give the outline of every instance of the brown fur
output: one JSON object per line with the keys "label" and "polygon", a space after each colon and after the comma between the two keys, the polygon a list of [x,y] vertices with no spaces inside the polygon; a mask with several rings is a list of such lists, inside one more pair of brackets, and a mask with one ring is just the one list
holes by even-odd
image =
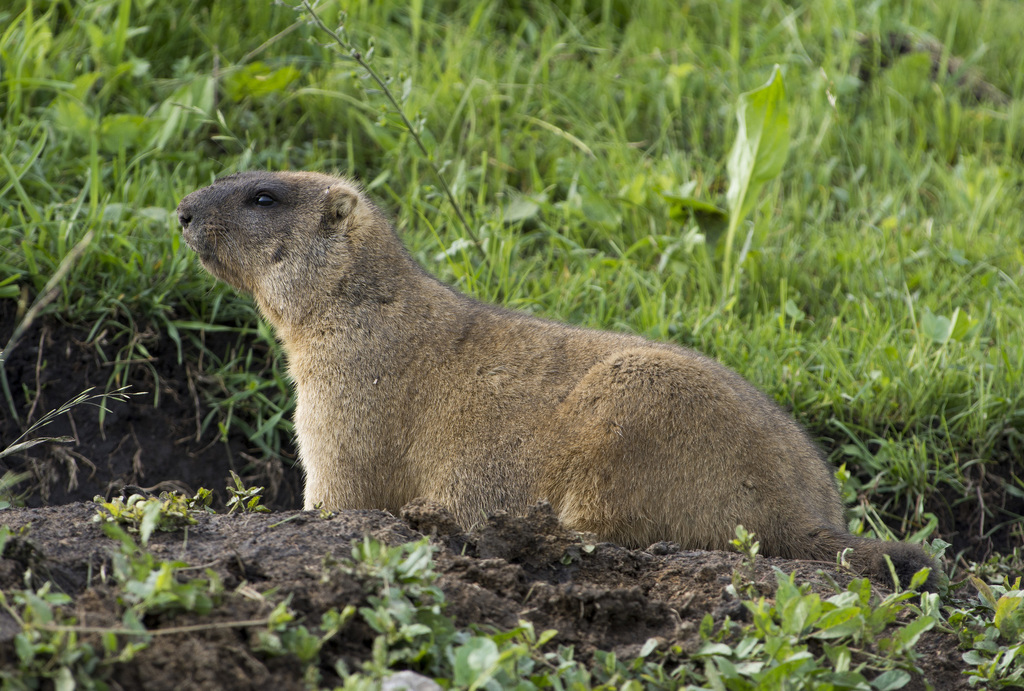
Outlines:
{"label": "brown fur", "polygon": [[831,470],[802,429],[765,396],[731,370],[696,352],[627,335],[576,328],[483,304],[453,291],[424,272],[409,256],[386,219],[350,181],[319,174],[254,172],[232,175],[187,196],[177,208],[185,239],[211,273],[252,296],[283,342],[297,391],[296,427],[301,461],[306,473],[305,508],[384,508],[394,512],[416,497],[440,501],[465,528],[497,509],[520,512],[539,500],[548,500],[566,526],[635,548],[668,539],[686,548],[727,549],[737,523],[756,533],[765,555],[833,561],[837,552],[851,547],[854,569],[887,578],[884,555],[889,553],[904,585],[918,568],[934,565],[919,547],[863,539],[847,533]]}

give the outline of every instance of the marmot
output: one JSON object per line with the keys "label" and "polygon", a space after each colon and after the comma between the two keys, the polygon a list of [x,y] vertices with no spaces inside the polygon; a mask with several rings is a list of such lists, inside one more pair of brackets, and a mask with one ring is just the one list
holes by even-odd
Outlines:
{"label": "marmot", "polygon": [[694,351],[629,335],[577,328],[478,302],[433,279],[411,258],[383,213],[349,180],[311,172],[247,172],[228,176],[183,198],[177,211],[185,240],[209,272],[251,295],[282,341],[297,394],[295,421],[300,460],[306,475],[304,508],[397,510],[414,498],[425,497],[443,504],[466,529],[496,509],[519,513],[538,501],[547,500],[565,525],[635,549],[668,540],[690,549],[728,550],[737,523],[756,533],[764,555],[834,562],[837,552],[852,547],[848,560],[856,570],[888,580],[887,553],[902,585],[921,567],[937,567],[918,546],[864,539],[848,533],[831,468],[805,432],[772,401],[732,370]]}

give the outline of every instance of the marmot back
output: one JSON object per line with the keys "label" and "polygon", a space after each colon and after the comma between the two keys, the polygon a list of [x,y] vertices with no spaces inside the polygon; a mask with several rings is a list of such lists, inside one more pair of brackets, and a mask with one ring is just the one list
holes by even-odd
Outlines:
{"label": "marmot back", "polygon": [[[936,566],[918,546],[862,539],[847,533],[832,471],[804,431],[776,405],[733,371],[691,350],[621,334],[576,328],[481,303],[453,291],[424,272],[410,257],[384,217],[351,181],[320,174],[255,172],[232,175],[187,196],[177,208],[185,239],[211,274],[252,295],[284,345],[297,395],[295,422],[301,463],[306,473],[305,508],[382,508],[394,512],[417,496],[444,504],[465,528],[496,510],[521,512],[537,501],[548,500],[566,526],[635,548],[668,539],[686,548],[727,549],[737,523],[758,534],[764,555],[831,561],[849,547],[852,567],[885,580],[889,555],[904,586],[919,568]],[[936,588],[935,573],[926,586]]]}

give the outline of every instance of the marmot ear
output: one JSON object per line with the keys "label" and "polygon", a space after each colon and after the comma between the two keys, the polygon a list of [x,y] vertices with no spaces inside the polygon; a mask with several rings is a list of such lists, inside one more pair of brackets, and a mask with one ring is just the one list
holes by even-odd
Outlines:
{"label": "marmot ear", "polygon": [[327,188],[325,193],[324,214],[324,227],[328,229],[337,228],[338,224],[351,215],[358,203],[359,199],[358,194],[345,184],[336,184]]}

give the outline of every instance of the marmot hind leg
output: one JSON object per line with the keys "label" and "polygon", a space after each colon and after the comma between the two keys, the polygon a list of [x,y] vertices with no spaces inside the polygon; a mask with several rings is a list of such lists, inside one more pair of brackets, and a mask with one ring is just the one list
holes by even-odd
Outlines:
{"label": "marmot hind leg", "polygon": [[740,462],[742,437],[722,421],[736,418],[740,403],[720,378],[722,368],[701,357],[670,349],[634,348],[617,352],[591,368],[556,411],[544,432],[541,446],[548,456],[541,484],[542,495],[550,501],[564,523],[573,529],[596,533],[600,538],[639,548],[661,540],[674,540],[688,548],[727,549],[736,524],[743,521],[744,507],[751,507],[751,482],[742,482],[751,469]]}

